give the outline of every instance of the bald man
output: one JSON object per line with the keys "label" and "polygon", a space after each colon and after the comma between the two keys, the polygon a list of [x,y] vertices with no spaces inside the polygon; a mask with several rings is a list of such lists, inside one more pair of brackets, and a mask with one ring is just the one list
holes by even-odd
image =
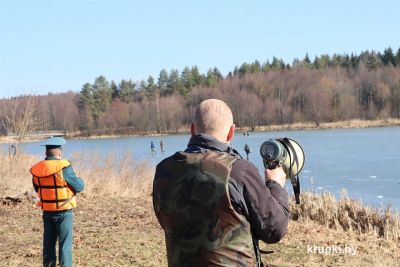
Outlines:
{"label": "bald man", "polygon": [[243,159],[230,145],[235,129],[231,110],[224,102],[216,99],[209,99],[199,103],[191,127],[191,138],[185,152],[178,152],[167,158],[157,165],[153,186],[153,206],[159,222],[164,231],[169,266],[262,266],[258,243],[258,239],[268,243],[277,243],[286,233],[289,218],[287,193],[283,187],[286,176],[282,168],[265,171],[265,178],[261,177],[256,167],[248,161]]}

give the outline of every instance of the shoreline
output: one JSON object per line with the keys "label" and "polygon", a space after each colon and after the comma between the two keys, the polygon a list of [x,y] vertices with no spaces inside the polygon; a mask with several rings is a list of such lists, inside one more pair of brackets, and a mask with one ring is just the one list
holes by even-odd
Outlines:
{"label": "shoreline", "polygon": [[[236,127],[236,133],[249,132],[281,131],[318,130],[349,129],[373,128],[388,127],[400,127],[400,119],[388,118],[389,119],[373,120],[360,120],[360,119],[332,122],[323,122],[318,124],[311,122],[301,122],[290,124],[256,126],[253,131],[251,127]],[[90,140],[97,139],[122,138],[148,136],[162,136],[169,135],[190,134],[189,130],[185,128],[182,128],[177,131],[162,133],[147,133],[125,134],[105,134],[85,136],[76,132],[68,137],[65,138],[72,140]],[[16,143],[12,137],[6,136],[0,136],[0,144],[9,144]],[[45,138],[33,137],[28,137],[21,143],[27,143],[36,142],[44,139]]]}

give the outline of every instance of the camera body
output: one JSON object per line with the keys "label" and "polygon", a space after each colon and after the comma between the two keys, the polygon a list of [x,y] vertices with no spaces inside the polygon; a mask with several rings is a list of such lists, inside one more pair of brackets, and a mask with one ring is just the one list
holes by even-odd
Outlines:
{"label": "camera body", "polygon": [[299,204],[300,202],[299,196],[300,192],[300,184],[298,176],[299,172],[303,169],[305,160],[305,155],[303,149],[298,142],[292,139],[284,137],[286,138],[271,139],[266,141],[261,145],[260,149],[260,153],[263,160],[264,167],[267,169],[273,169],[281,165],[286,175],[286,178],[291,180],[296,199],[296,203]]}
{"label": "camera body", "polygon": [[269,140],[264,142],[260,148],[260,153],[263,159],[263,163],[265,168],[268,169],[273,169],[283,164],[285,161],[287,157],[287,151],[280,142],[271,139]]}

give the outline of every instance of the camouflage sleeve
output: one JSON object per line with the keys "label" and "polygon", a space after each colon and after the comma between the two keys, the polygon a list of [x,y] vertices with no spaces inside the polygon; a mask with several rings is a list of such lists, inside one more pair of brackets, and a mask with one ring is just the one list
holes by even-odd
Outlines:
{"label": "camouflage sleeve", "polygon": [[275,182],[270,182],[266,183],[264,178],[260,176],[258,170],[254,165],[247,161],[239,159],[234,163],[231,171],[231,175],[230,191],[232,204],[238,212],[246,216],[250,223],[254,237],[267,243],[275,243],[282,239],[286,232],[289,220],[288,195],[285,189]]}

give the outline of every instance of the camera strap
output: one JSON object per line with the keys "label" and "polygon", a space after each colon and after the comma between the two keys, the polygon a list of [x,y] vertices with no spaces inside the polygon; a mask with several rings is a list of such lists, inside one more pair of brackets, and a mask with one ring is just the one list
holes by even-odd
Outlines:
{"label": "camera strap", "polygon": [[[300,204],[300,185],[299,176],[298,174],[295,176],[290,178],[293,187],[293,191],[295,196],[296,204]],[[293,160],[297,165],[298,166],[299,165],[299,161],[297,155],[295,151],[295,149],[292,145],[289,139],[285,137],[286,138],[279,139],[284,146],[288,151],[293,151]],[[289,173],[291,176],[292,172],[292,163],[291,165],[292,159],[292,153],[288,153],[290,158],[290,168]]]}

